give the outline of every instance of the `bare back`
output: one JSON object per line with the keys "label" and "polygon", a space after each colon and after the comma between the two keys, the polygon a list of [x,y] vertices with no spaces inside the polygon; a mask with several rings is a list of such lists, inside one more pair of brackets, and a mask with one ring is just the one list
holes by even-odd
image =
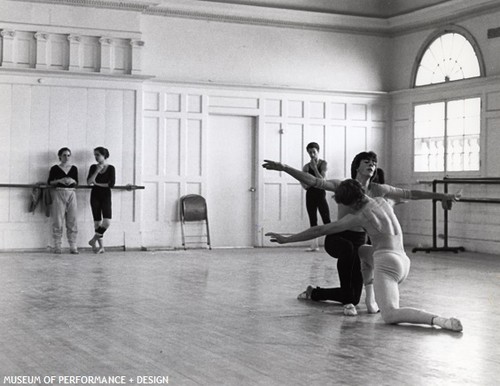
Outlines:
{"label": "bare back", "polygon": [[375,250],[390,249],[396,252],[404,252],[402,233],[401,227],[391,205],[383,198],[378,197],[371,200],[359,211],[357,215],[367,233],[372,241]]}

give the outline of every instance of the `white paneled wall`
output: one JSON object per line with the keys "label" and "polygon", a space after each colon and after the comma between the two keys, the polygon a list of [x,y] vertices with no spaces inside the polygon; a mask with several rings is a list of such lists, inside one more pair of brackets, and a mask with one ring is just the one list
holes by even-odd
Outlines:
{"label": "white paneled wall", "polygon": [[[264,105],[263,128],[261,132],[264,145],[261,158],[279,161],[299,169],[310,160],[304,148],[308,143],[314,141],[320,145],[320,157],[328,162],[327,178],[350,178],[350,164],[354,156],[361,151],[372,150],[382,155],[386,152],[386,120],[388,116],[388,108],[383,97],[369,96],[301,96],[285,96],[281,99],[267,98],[263,100]],[[268,231],[295,232],[309,226],[305,203],[304,190],[298,182],[284,173],[264,170],[263,175],[263,193],[262,234]],[[327,195],[332,217],[336,219],[336,205],[330,194]],[[268,245],[268,240],[261,238],[261,245]]]}
{"label": "white paneled wall", "polygon": [[202,180],[204,133],[207,117],[204,107],[206,98],[200,94],[163,88],[147,87],[143,95],[143,104],[142,159],[141,171],[143,183],[146,187],[143,197],[141,219],[143,231],[143,244],[147,246],[178,246],[180,242],[180,230],[178,210],[178,200],[180,196],[187,194],[204,194]]}
{"label": "white paneled wall", "polygon": [[[93,147],[106,146],[111,154],[109,162],[115,166],[117,173],[117,185],[135,183],[136,90],[98,87],[52,86],[15,83],[0,83],[0,152],[1,184],[32,184],[38,182],[46,182],[50,166],[58,163],[57,150],[66,146],[72,150],[72,162],[78,167],[80,184],[85,185],[89,167],[94,162]],[[0,213],[0,250],[43,248],[51,244],[50,221],[39,207],[35,214],[27,213],[32,191],[20,188],[2,188],[0,195],[2,202]],[[113,192],[113,226],[107,236],[108,245],[125,246],[126,232],[139,234],[138,225],[134,231],[134,192]],[[93,233],[93,228],[89,202],[89,190],[77,190],[79,230],[78,245],[84,246]]]}
{"label": "white paneled wall", "polygon": [[[474,96],[480,96],[482,100],[481,141],[481,167],[479,172],[466,172],[449,175],[453,177],[500,177],[500,156],[498,150],[500,143],[500,81],[496,79],[481,79],[459,84],[435,86],[395,93],[393,99],[391,154],[391,183],[403,187],[422,190],[433,190],[429,183],[418,183],[443,178],[444,173],[413,173],[413,105],[417,103]],[[496,253],[500,247],[498,237],[500,230],[498,223],[500,216],[500,206],[496,204],[468,203],[457,203],[449,213],[449,246],[464,246],[467,250],[491,253]],[[397,205],[396,210],[404,230],[406,243],[410,245],[432,246],[432,205],[430,201],[413,201],[403,205]],[[500,186],[470,185],[450,185],[449,190],[453,191],[463,188],[463,197],[500,198]],[[438,210],[438,234],[443,234],[444,230],[442,210]],[[438,246],[442,246],[443,241],[438,238]],[[441,184],[438,189],[443,190]]]}
{"label": "white paneled wall", "polygon": [[[386,153],[386,127],[389,110],[385,95],[367,94],[333,95],[293,93],[283,90],[238,91],[226,89],[150,84],[145,86],[143,97],[142,167],[142,179],[146,188],[143,197],[141,218],[143,230],[143,241],[145,246],[164,246],[179,247],[181,242],[178,212],[178,201],[182,195],[193,193],[211,196],[207,167],[211,153],[232,145],[232,137],[220,138],[220,148],[208,148],[207,141],[210,130],[214,130],[209,124],[211,115],[255,117],[254,139],[248,145],[254,152],[252,170],[240,172],[253,175],[256,190],[252,207],[254,225],[251,230],[255,246],[268,245],[263,235],[267,231],[296,231],[309,225],[305,208],[304,191],[298,182],[282,173],[267,171],[260,167],[264,159],[278,160],[300,169],[309,159],[304,148],[309,141],[317,141],[321,147],[321,156],[329,162],[328,177],[333,178],[342,178],[350,176],[350,163],[356,153],[369,149],[381,154]],[[330,200],[333,217],[336,213],[334,202]],[[227,165],[221,165],[221,172],[232,164],[229,159]],[[235,177],[234,186],[244,180],[243,175],[241,179]],[[222,230],[212,228],[210,232],[215,233]],[[239,205],[228,201],[227,205]],[[218,120],[219,124],[223,124],[224,120]]]}

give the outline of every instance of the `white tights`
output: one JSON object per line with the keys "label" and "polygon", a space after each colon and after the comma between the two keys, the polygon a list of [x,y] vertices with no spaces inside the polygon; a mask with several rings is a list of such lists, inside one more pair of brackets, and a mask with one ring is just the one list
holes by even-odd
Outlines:
{"label": "white tights", "polygon": [[365,284],[370,284],[373,282],[376,301],[380,309],[384,322],[389,324],[406,323],[423,324],[432,325],[433,318],[437,315],[418,309],[406,307],[400,309],[399,302],[399,284],[405,280],[408,274],[410,266],[410,259],[404,254],[387,250],[377,251],[374,253],[369,253],[374,249],[370,246],[361,246],[359,253],[361,260],[362,271]]}

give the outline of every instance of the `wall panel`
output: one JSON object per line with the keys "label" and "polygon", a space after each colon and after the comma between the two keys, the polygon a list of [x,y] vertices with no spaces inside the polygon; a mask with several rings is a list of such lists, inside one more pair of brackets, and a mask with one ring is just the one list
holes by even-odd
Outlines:
{"label": "wall panel", "polygon": [[[305,95],[298,93],[231,90],[220,88],[187,87],[152,84],[144,89],[143,148],[151,150],[149,155],[144,152],[142,163],[144,183],[164,182],[157,196],[143,195],[143,205],[153,210],[159,210],[158,215],[143,219],[142,227],[150,233],[143,241],[150,246],[179,247],[178,230],[180,226],[177,219],[170,215],[182,195],[193,193],[206,195],[209,184],[206,167],[214,152],[223,151],[231,139],[226,136],[220,138],[220,146],[208,146],[205,129],[210,116],[244,116],[256,117],[257,128],[253,170],[256,174],[256,191],[253,195],[255,211],[254,215],[257,228],[255,240],[256,245],[269,245],[263,234],[267,231],[280,229],[288,231],[299,231],[309,224],[305,208],[305,192],[301,185],[285,173],[265,170],[260,167],[264,159],[279,161],[299,169],[310,160],[304,146],[311,141],[319,142],[321,149],[321,157],[326,159],[330,166],[328,178],[343,178],[352,158],[356,153],[375,147],[379,150],[384,142],[386,101],[383,96],[345,96]],[[157,158],[165,160],[166,172],[157,167]],[[165,133],[165,143],[156,132],[156,126]],[[373,104],[378,122],[371,121]],[[150,201],[163,198],[165,202],[153,205]],[[164,196],[162,192],[168,186],[174,187]],[[163,106],[161,113],[156,110],[158,105]],[[352,106],[349,118],[346,108]],[[331,212],[336,215],[336,210],[333,206]],[[165,232],[155,232],[160,227]],[[241,149],[241,154],[245,153],[248,149]]]}
{"label": "wall panel", "polygon": [[[0,176],[2,184],[10,182],[11,164],[10,158],[11,148],[11,132],[12,110],[12,90],[13,86],[9,84],[0,84]],[[0,222],[4,222],[8,221],[10,206],[4,204],[0,206]],[[0,191],[0,202],[5,203],[9,203],[10,189],[2,188]],[[2,236],[0,240],[0,248],[4,248],[4,240]]]}
{"label": "wall panel", "polygon": [[[134,178],[135,130],[135,92],[76,86],[72,86],[69,80],[67,86],[51,86],[30,83],[30,77],[25,77],[27,81],[1,86],[1,117],[0,121],[3,150],[2,154],[4,171],[1,183],[29,184],[47,181],[50,167],[59,163],[57,152],[61,147],[69,147],[72,151],[71,162],[78,167],[80,184],[85,185],[89,166],[95,162],[92,149],[97,146],[109,147],[111,155],[110,162],[117,168],[117,184],[132,183]],[[28,213],[31,190],[24,188],[7,189],[3,187],[0,191],[2,202],[0,213],[0,249],[15,249],[44,248],[52,244],[50,232],[50,218],[46,217],[40,204],[35,214]],[[134,230],[126,223],[132,220],[134,205],[133,193],[113,191],[113,228],[107,233],[107,246],[122,246],[124,242],[124,230],[128,229],[129,234],[138,233],[138,229]],[[78,244],[85,247],[93,232],[93,220],[90,213],[89,190],[77,190],[79,235]],[[124,132],[129,134],[130,141],[124,141]],[[131,195],[124,202],[123,198],[126,194]],[[67,245],[63,236],[63,247]],[[122,213],[128,214],[123,218]],[[125,159],[128,154],[130,159]]]}
{"label": "wall panel", "polygon": [[189,155],[186,159],[186,176],[193,176],[197,177],[201,176],[202,170],[202,144],[202,123],[200,120],[192,119],[188,119],[186,123],[187,146],[185,150],[186,150]]}

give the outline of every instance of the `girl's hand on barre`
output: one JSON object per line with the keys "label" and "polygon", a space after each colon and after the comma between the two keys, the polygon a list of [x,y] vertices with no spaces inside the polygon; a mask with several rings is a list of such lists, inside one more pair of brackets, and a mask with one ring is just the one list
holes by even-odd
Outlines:
{"label": "girl's hand on barre", "polygon": [[462,196],[462,189],[453,194],[445,194],[444,197],[441,202],[442,202],[442,208],[446,210],[451,210],[453,202],[458,201],[459,201]]}

